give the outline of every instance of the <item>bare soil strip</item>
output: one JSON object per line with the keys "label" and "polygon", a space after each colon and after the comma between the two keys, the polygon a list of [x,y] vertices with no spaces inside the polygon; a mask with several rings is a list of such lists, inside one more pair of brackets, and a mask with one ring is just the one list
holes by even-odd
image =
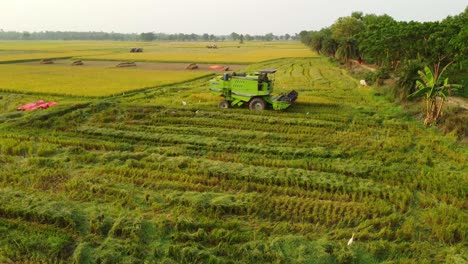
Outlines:
{"label": "bare soil strip", "polygon": [[[136,66],[131,68],[134,68],[148,70],[169,70],[192,71],[202,71],[223,72],[227,66],[229,71],[237,71],[246,66],[244,65],[229,65],[217,64],[219,65],[211,64],[197,64],[199,68],[191,70],[186,69],[187,63],[166,63],[144,62],[135,62]],[[114,68],[121,62],[117,61],[87,61],[83,60],[83,65],[77,66],[73,66],[71,65],[73,61],[69,60],[55,60],[53,64],[49,64],[45,65],[40,63],[36,61],[30,62],[16,63],[22,65],[31,65],[45,67],[65,66],[76,67],[83,67],[106,68]],[[219,67],[209,68],[214,66],[218,66]]]}

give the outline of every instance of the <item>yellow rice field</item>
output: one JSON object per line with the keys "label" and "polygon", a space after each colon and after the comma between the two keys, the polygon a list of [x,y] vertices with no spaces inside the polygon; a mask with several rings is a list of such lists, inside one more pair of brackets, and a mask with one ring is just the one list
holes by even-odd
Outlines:
{"label": "yellow rice field", "polygon": [[88,56],[97,54],[99,55],[103,53],[98,51],[70,51],[68,52],[21,52],[23,53],[15,52],[11,52],[8,54],[0,54],[0,63],[9,63],[27,61],[46,59],[53,59],[70,58],[80,56]]}
{"label": "yellow rice field", "polygon": [[198,48],[176,48],[172,50],[164,50],[152,52],[138,53],[120,53],[81,57],[82,59],[128,61],[143,61],[166,62],[182,62],[213,63],[226,63],[245,64],[290,57],[312,57],[314,54],[307,49],[280,49],[266,48],[262,49],[248,48],[221,48],[214,50],[207,50]]}
{"label": "yellow rice field", "polygon": [[163,42],[156,45],[151,45],[143,46],[145,52],[141,53],[129,53],[127,50],[99,55],[82,56],[83,59],[129,61],[179,62],[214,63],[249,64],[258,62],[284,58],[311,57],[317,57],[317,54],[313,52],[299,43],[294,42],[290,43],[286,42],[277,43],[259,42],[250,42],[246,44],[241,44],[230,42],[215,43],[218,49],[208,49],[207,46],[211,44],[207,42],[191,42],[185,43]]}
{"label": "yellow rice field", "polygon": [[[34,61],[49,58],[53,59],[66,58],[71,58],[89,61],[125,61],[148,62],[202,63],[213,64],[248,64],[284,58],[317,57],[317,55],[298,42],[248,42],[244,44],[233,42],[117,42],[107,41],[103,42],[93,41],[36,41],[26,42],[0,42],[0,90],[27,93],[43,93],[59,95],[84,96],[98,97],[118,94],[128,91],[186,81],[192,79],[211,74],[200,69],[195,72],[174,71],[170,67],[150,70],[139,68],[106,68],[72,67],[68,65],[39,66],[34,62],[30,65],[22,65],[14,62]],[[132,47],[143,47],[144,53],[129,53]],[[208,49],[206,46],[216,44],[217,49]]]}
{"label": "yellow rice field", "polygon": [[0,65],[0,90],[27,93],[41,93],[80,96],[87,96],[96,97],[107,96],[124,93],[124,92],[185,81],[211,74],[212,73],[199,71],[195,72],[183,71],[148,70],[121,68],[84,68],[65,66],[44,67],[25,65]]}
{"label": "yellow rice field", "polygon": [[[139,61],[172,62],[217,63],[230,63],[247,64],[283,58],[312,57],[316,57],[316,54],[298,42],[249,42],[244,44],[240,44],[235,42],[221,42],[217,43],[203,42],[116,42],[108,41],[104,42],[90,41],[72,41],[68,42],[58,41],[36,41],[34,42],[0,42],[0,63],[33,60],[38,60],[46,58],[62,58],[71,57],[89,60]],[[130,53],[129,50],[133,47],[140,47],[144,49],[144,53]],[[208,49],[206,45],[216,44],[218,49]]]}

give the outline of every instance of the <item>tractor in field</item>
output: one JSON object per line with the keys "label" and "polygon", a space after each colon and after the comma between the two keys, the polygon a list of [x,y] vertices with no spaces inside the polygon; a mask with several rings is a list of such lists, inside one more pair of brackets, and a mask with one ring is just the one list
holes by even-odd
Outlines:
{"label": "tractor in field", "polygon": [[287,95],[283,94],[276,96],[272,96],[274,81],[275,80],[268,78],[277,71],[273,69],[267,69],[252,74],[240,73],[224,73],[224,75],[215,77],[215,78],[209,81],[210,89],[211,93],[217,95],[224,97],[224,99],[218,104],[219,108],[229,108],[232,106],[241,106],[245,104],[248,104],[250,110],[263,110],[270,106],[276,110],[280,110],[288,108],[298,97],[298,93],[294,90],[288,93]]}

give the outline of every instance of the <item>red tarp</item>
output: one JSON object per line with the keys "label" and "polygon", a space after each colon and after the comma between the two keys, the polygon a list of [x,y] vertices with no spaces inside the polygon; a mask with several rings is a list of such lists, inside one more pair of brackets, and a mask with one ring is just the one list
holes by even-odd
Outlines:
{"label": "red tarp", "polygon": [[46,102],[42,100],[39,100],[39,101],[27,104],[17,108],[18,111],[23,111],[39,109],[45,109],[58,104],[57,102]]}

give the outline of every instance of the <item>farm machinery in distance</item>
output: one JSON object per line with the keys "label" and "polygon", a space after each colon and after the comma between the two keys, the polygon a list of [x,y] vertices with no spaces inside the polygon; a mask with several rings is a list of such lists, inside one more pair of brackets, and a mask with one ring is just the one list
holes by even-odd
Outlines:
{"label": "farm machinery in distance", "polygon": [[293,90],[286,95],[282,94],[277,96],[272,95],[274,83],[274,80],[267,77],[271,74],[273,74],[277,71],[274,69],[267,69],[252,74],[240,73],[224,73],[224,75],[218,76],[209,81],[210,89],[211,93],[224,97],[224,99],[218,104],[219,108],[228,108],[232,106],[241,106],[248,103],[250,110],[264,110],[267,106],[271,106],[274,110],[280,110],[288,108],[298,97],[298,93]]}

